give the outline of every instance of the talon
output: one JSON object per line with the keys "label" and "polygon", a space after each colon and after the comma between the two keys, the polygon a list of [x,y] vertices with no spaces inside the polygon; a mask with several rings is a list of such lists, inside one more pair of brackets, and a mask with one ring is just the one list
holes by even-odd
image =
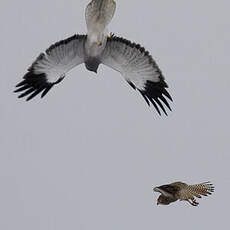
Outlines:
{"label": "talon", "polygon": [[199,203],[195,201],[191,204],[194,206],[198,206]]}
{"label": "talon", "polygon": [[102,46],[102,42],[98,42],[97,44],[98,46]]}

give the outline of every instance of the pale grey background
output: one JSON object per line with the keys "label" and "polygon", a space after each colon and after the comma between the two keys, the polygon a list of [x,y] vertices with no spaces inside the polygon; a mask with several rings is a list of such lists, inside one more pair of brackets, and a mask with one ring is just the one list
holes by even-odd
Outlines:
{"label": "pale grey background", "polygon": [[[43,100],[37,98],[28,103],[19,99],[12,92],[34,59],[53,43],[77,33],[85,33],[84,9],[89,1],[78,0],[66,1],[3,0],[0,4],[0,46],[1,50],[0,91],[0,230],[34,230],[93,229],[97,230],[138,229],[228,229],[229,225],[230,184],[229,165],[230,160],[229,145],[229,119],[230,115],[229,102],[229,68],[230,52],[229,1],[195,0],[191,1],[181,0],[147,0],[117,1],[116,13],[108,30],[141,44],[150,51],[162,70],[169,85],[169,91],[175,100],[171,104],[174,111],[167,116],[159,117],[153,108],[149,108],[141,96],[130,87],[117,72],[101,65],[97,75],[86,70],[83,65],[72,70],[62,83],[53,88]],[[157,194],[152,194],[152,186],[172,182],[179,180],[194,184],[210,180],[215,184],[216,190],[212,196],[200,200],[200,205],[197,209],[182,201],[166,206],[156,206]]]}

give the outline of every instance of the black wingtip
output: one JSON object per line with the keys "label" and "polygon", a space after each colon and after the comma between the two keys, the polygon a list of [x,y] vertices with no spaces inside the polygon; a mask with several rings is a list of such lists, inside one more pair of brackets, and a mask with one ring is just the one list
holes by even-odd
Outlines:
{"label": "black wingtip", "polygon": [[65,76],[60,77],[57,81],[53,83],[47,82],[47,79],[45,73],[37,74],[34,73],[32,69],[30,70],[32,71],[27,72],[23,78],[25,79],[18,84],[16,86],[17,89],[14,90],[14,93],[18,93],[21,92],[21,93],[18,97],[18,98],[22,98],[23,97],[28,96],[26,100],[27,101],[29,101],[42,92],[41,97],[42,98],[46,95],[53,86],[53,85],[57,84],[63,80]]}
{"label": "black wingtip", "polygon": [[51,85],[49,86],[42,92],[41,97],[42,98],[46,95],[53,86],[54,85]]}
{"label": "black wingtip", "polygon": [[155,99],[156,102],[162,110],[167,117],[168,115],[164,107],[160,101],[159,102],[158,98]]}
{"label": "black wingtip", "polygon": [[166,99],[162,96],[159,97],[159,98],[167,107],[171,112],[172,110],[169,104]]}
{"label": "black wingtip", "polygon": [[155,102],[152,98],[149,98],[150,101],[155,108],[159,115],[161,116],[161,113],[158,107]]}
{"label": "black wingtip", "polygon": [[14,87],[19,87],[25,85],[26,84],[26,80],[24,80],[20,82]]}
{"label": "black wingtip", "polygon": [[42,88],[36,90],[28,97],[27,97],[26,101],[29,101],[37,95],[44,89]]}
{"label": "black wingtip", "polygon": [[170,110],[168,111],[172,111],[172,110],[168,102],[165,97],[167,97],[171,102],[172,100],[172,98],[165,88],[166,84],[163,80],[162,78],[160,82],[155,82],[147,81],[145,86],[145,90],[139,90],[139,91],[144,98],[148,105],[150,105],[149,102],[150,101],[151,103],[155,108],[159,115],[161,115],[160,108],[167,117],[168,115],[168,114],[164,106],[164,105]]}
{"label": "black wingtip", "polygon": [[149,107],[150,107],[150,103],[146,96],[145,95],[142,91],[138,89],[138,90],[146,102]]}

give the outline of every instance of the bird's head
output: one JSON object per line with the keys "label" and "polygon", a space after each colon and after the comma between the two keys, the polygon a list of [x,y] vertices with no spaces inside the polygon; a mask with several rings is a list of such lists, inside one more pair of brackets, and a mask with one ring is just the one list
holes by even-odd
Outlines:
{"label": "bird's head", "polygon": [[100,62],[97,58],[89,58],[85,63],[86,68],[90,71],[92,71],[96,73],[97,73],[97,72]]}
{"label": "bird's head", "polygon": [[157,205],[161,204],[162,205],[167,205],[171,203],[173,201],[169,200],[171,199],[161,194],[158,198],[157,201]]}

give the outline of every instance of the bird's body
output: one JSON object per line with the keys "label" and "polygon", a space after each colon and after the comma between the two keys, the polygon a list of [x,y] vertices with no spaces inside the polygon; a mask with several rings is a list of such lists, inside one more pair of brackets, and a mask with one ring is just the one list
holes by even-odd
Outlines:
{"label": "bird's body", "polygon": [[133,43],[126,39],[114,36],[108,36],[107,31],[107,27],[112,19],[116,8],[116,4],[114,0],[93,0],[86,6],[85,16],[87,28],[87,35],[76,35],[56,43],[47,49],[45,53],[41,53],[31,66],[23,77],[23,81],[18,84],[15,92],[22,92],[19,97],[27,96],[28,101],[41,92],[41,97],[45,96],[52,87],[62,81],[66,75],[66,73],[76,66],[84,63],[87,69],[96,73],[100,64],[104,64],[121,73],[125,79],[133,89],[137,89],[149,105],[152,104],[156,109],[159,114],[161,114],[161,110],[167,115],[164,105],[170,110],[171,109],[167,99],[172,100],[171,95],[166,91],[167,85],[161,71],[152,57],[144,48],[137,44]]}
{"label": "bird's body", "polygon": [[[103,46],[103,48],[99,49],[99,53],[97,55],[99,54],[101,50],[105,47],[107,35],[108,35],[108,31],[107,27],[114,15],[116,7],[116,4],[114,0],[92,0],[87,6],[85,12],[85,16],[87,28],[87,33],[88,35],[86,44],[87,48],[89,48],[93,47],[93,51],[94,49],[94,43],[98,46]],[[92,54],[92,50],[90,50],[90,54]]]}
{"label": "bird's body", "polygon": [[208,182],[192,185],[187,185],[186,183],[180,182],[175,182],[173,183],[164,185],[157,187],[156,186],[153,190],[156,192],[160,192],[162,194],[158,197],[157,204],[160,204],[167,205],[178,200],[183,200],[188,201],[191,205],[196,206],[199,204],[196,200],[195,198],[201,198],[201,196],[205,196],[210,195],[214,190],[214,189],[213,185]]}
{"label": "bird's body", "polygon": [[115,12],[116,7],[116,3],[112,0],[94,0],[89,3],[86,8],[85,12],[85,16],[87,28],[87,36],[85,44],[85,62],[86,68],[90,71],[97,73],[97,70],[100,63],[100,57],[106,45],[108,33],[107,27],[112,19]]}

